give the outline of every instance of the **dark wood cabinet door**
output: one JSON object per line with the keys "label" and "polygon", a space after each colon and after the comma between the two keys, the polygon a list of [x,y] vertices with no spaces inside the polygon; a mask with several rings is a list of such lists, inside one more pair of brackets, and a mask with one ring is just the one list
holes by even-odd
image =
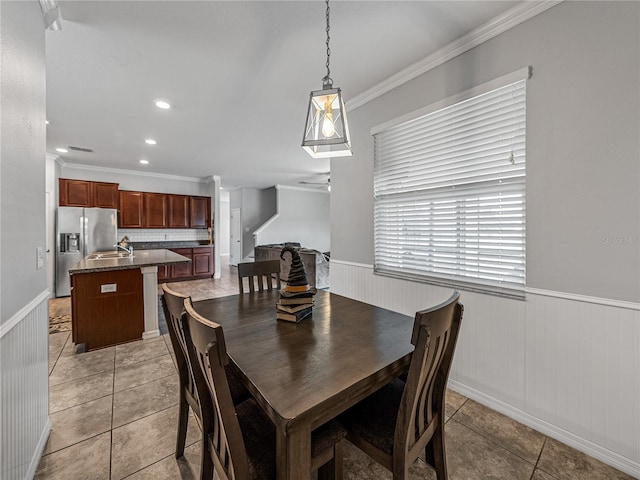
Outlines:
{"label": "dark wood cabinet door", "polygon": [[189,197],[185,195],[167,195],[168,199],[168,227],[175,228],[189,228]]}
{"label": "dark wood cabinet door", "polygon": [[209,197],[198,197],[192,196],[190,199],[190,220],[189,224],[191,228],[206,228],[210,226],[211,208],[211,201]]}
{"label": "dark wood cabinet door", "polygon": [[118,202],[119,198],[118,191],[118,183],[92,182],[93,192],[93,206],[103,208],[118,208]]}
{"label": "dark wood cabinet door", "polygon": [[[74,333],[74,339],[76,343],[84,343],[87,350],[124,343],[141,338],[144,331],[143,290],[142,274],[140,269],[125,269],[72,275],[72,315],[73,325],[76,329]],[[117,285],[116,291],[104,291],[102,287],[108,284]]]}
{"label": "dark wood cabinet door", "polygon": [[149,193],[145,192],[143,196],[144,210],[144,226],[148,228],[166,228],[167,224],[167,195],[158,193]]}
{"label": "dark wood cabinet door", "polygon": [[193,276],[209,276],[213,275],[213,249],[210,247],[203,247],[201,248],[193,248],[192,258],[193,272]]}
{"label": "dark wood cabinet door", "polygon": [[[182,264],[175,264],[171,265],[171,269],[170,278],[175,279],[188,278],[193,276],[193,272],[192,263],[186,263]],[[188,258],[192,259],[192,248],[184,248],[182,249],[170,249],[173,251]]]}
{"label": "dark wood cabinet door", "polygon": [[158,270],[157,275],[158,283],[162,283],[166,281],[170,278],[170,266],[168,265],[158,265]]}
{"label": "dark wood cabinet door", "polygon": [[92,189],[92,182],[88,181],[67,179],[59,178],[59,206],[66,206],[89,207],[93,206]]}
{"label": "dark wood cabinet door", "polygon": [[120,191],[120,208],[118,218],[119,227],[124,228],[143,228],[143,192],[127,191]]}

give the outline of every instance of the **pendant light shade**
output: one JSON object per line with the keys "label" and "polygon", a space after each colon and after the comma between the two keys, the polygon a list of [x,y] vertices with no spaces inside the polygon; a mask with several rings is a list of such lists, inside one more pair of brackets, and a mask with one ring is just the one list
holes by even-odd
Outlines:
{"label": "pendant light shade", "polygon": [[329,33],[330,29],[329,14],[329,0],[326,0],[326,26],[327,38],[326,42],[327,54],[327,59],[326,63],[327,73],[323,80],[323,89],[310,92],[308,109],[302,146],[313,158],[324,158],[348,156],[352,155],[346,111],[340,88],[334,88],[329,69],[330,52],[329,43],[330,38]]}
{"label": "pendant light shade", "polygon": [[329,88],[310,92],[310,96],[304,137],[302,145],[304,150],[308,152],[313,158],[323,158],[347,156],[352,155],[346,112],[340,88]]}

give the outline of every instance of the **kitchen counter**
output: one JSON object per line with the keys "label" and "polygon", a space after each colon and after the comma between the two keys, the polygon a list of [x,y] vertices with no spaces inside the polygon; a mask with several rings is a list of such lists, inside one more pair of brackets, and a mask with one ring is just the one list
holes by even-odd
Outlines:
{"label": "kitchen counter", "polygon": [[111,258],[93,259],[85,258],[69,269],[69,275],[113,270],[134,269],[148,266],[185,263],[191,262],[191,259],[166,249],[138,250],[134,250],[134,257]]}
{"label": "kitchen counter", "polygon": [[[158,266],[191,263],[191,259],[166,249],[134,250],[134,255],[114,258],[93,258],[95,253],[82,260],[69,269],[71,281],[72,323],[72,340],[76,346],[77,352],[119,344],[140,339],[149,339],[160,335],[158,324],[158,292],[157,288]],[[116,255],[114,250],[107,252],[97,252],[97,254]]]}

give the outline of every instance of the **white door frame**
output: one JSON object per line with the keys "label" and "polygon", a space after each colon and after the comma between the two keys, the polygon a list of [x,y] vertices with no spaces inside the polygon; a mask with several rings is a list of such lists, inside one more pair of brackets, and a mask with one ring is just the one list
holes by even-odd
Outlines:
{"label": "white door frame", "polygon": [[230,250],[229,265],[236,265],[242,261],[242,233],[241,210],[240,208],[232,208],[230,216]]}

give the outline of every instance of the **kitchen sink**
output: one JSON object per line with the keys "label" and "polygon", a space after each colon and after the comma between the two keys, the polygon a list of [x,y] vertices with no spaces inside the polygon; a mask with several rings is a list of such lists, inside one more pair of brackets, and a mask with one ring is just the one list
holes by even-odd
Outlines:
{"label": "kitchen sink", "polygon": [[133,255],[131,255],[126,252],[117,252],[109,251],[107,252],[97,252],[92,254],[87,257],[87,260],[116,259],[121,258],[133,258]]}

